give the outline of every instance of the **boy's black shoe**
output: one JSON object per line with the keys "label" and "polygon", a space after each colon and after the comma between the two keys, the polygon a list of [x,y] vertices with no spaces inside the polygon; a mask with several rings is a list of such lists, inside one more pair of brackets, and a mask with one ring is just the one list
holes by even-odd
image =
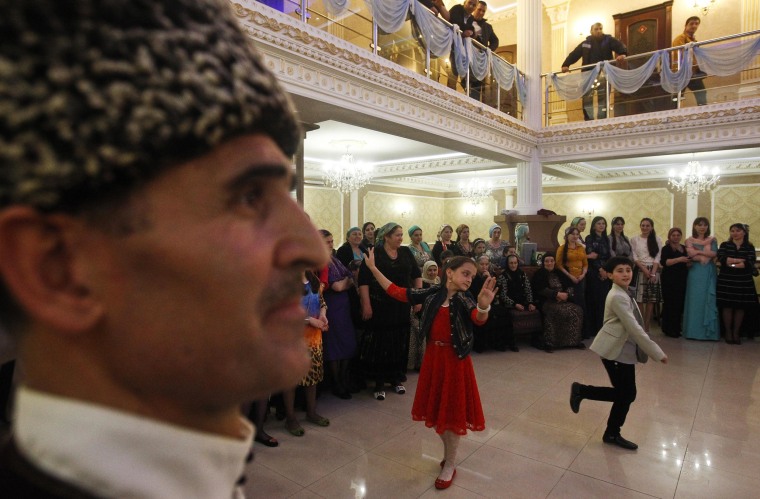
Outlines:
{"label": "boy's black shoe", "polygon": [[580,383],[575,382],[571,384],[570,405],[572,411],[577,414],[579,412],[580,404],[583,399],[580,392],[581,387]]}
{"label": "boy's black shoe", "polygon": [[628,450],[636,450],[638,447],[638,445],[624,438],[620,435],[606,435],[606,433],[603,437],[603,442],[608,444],[612,444]]}

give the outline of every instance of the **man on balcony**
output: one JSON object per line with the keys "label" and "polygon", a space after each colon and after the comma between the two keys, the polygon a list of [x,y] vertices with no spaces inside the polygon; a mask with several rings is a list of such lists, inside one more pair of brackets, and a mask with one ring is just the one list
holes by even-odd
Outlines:
{"label": "man on balcony", "polygon": [[[478,4],[478,0],[464,0],[463,4],[453,6],[449,11],[449,20],[451,24],[459,26],[463,38],[472,37],[474,33],[473,23],[475,19],[473,14]],[[449,73],[447,84],[449,88],[456,89],[456,83],[458,75],[452,46],[452,51],[450,57],[451,64],[451,69]]]}
{"label": "man on balcony", "polygon": [[[692,78],[687,86],[693,93],[698,106],[707,105],[706,91],[703,79],[706,75],[696,64],[696,57],[693,60],[693,69]],[[696,42],[695,34],[701,22],[700,18],[696,16],[691,16],[686,21],[684,31],[673,40],[672,47],[682,46],[691,43]],[[673,54],[674,59],[677,59],[679,53],[675,52]]]}
{"label": "man on balcony", "polygon": [[[482,45],[493,51],[497,49],[499,45],[499,40],[495,33],[491,24],[487,22],[484,18],[487,8],[486,2],[481,0],[473,13],[474,20],[472,25],[474,33],[473,38]],[[481,92],[484,82],[476,80],[470,71],[470,97],[480,101],[481,97]]]}
{"label": "man on balcony", "polygon": [[[626,47],[622,42],[608,34],[603,34],[603,27],[601,23],[594,23],[591,28],[591,34],[568,55],[562,65],[562,72],[569,72],[569,66],[582,58],[582,65],[594,64],[606,60],[614,59],[618,62],[623,61],[628,52]],[[607,100],[605,84],[601,76],[588,93],[582,97],[584,120],[594,120],[594,108],[593,101],[595,92],[597,94],[598,110],[596,118],[600,119],[607,118]],[[582,70],[587,72],[590,68]]]}

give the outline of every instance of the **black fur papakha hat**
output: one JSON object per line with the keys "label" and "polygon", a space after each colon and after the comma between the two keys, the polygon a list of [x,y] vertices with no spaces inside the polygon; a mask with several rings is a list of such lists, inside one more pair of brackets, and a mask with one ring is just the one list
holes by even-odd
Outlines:
{"label": "black fur papakha hat", "polygon": [[253,49],[250,40],[241,30],[226,0],[0,0],[0,207],[21,203],[43,210],[75,210],[91,198],[102,196],[115,188],[123,190],[146,181],[165,169],[206,153],[227,139],[250,133],[263,133],[271,137],[288,156],[296,151],[301,133],[288,99]]}

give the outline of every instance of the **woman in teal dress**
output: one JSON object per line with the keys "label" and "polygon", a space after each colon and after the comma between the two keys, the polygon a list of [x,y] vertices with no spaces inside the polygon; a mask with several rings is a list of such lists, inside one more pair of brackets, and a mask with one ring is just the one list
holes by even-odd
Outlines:
{"label": "woman in teal dress", "polygon": [[688,339],[707,340],[717,341],[720,337],[720,330],[716,300],[716,290],[717,274],[714,260],[717,254],[718,247],[716,239],[710,236],[709,220],[704,217],[697,217],[694,222],[691,237],[686,240],[687,253],[692,262],[688,275],[683,322],[683,336]]}

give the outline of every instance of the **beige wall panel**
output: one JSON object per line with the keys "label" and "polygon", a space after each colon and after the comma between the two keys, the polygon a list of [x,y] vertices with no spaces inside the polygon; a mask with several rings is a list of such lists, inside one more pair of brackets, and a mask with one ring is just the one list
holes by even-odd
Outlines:
{"label": "beige wall panel", "polygon": [[444,200],[441,198],[389,193],[377,192],[366,192],[363,203],[364,220],[374,222],[378,228],[386,223],[393,221],[404,227],[404,244],[409,244],[409,238],[406,230],[413,225],[418,225],[423,231],[423,239],[429,243],[433,243],[439,226],[443,223],[444,207]]}
{"label": "beige wall panel", "polygon": [[446,200],[444,207],[444,214],[445,222],[451,225],[455,228],[460,224],[464,223],[470,227],[470,239],[471,241],[478,237],[488,239],[488,229],[494,223],[493,218],[497,211],[497,204],[496,200],[492,198],[484,201],[477,205],[473,205],[462,198],[451,198]]}
{"label": "beige wall panel", "polygon": [[[556,193],[543,193],[543,206],[567,217],[567,221],[560,230],[560,239],[564,234],[564,229],[569,226],[571,220],[577,216],[582,216],[587,219],[588,225],[584,237],[589,233],[591,220],[596,216],[604,216],[609,224],[614,216],[622,216],[626,221],[626,234],[630,236],[639,234],[638,225],[641,218],[648,217],[653,219],[657,234],[664,237],[671,226],[672,215],[673,195],[666,188],[656,189],[629,190],[598,192]],[[589,216],[581,210],[587,207],[593,208],[594,214]]]}
{"label": "beige wall panel", "polygon": [[304,193],[304,210],[310,217],[315,226],[319,229],[326,229],[332,233],[335,241],[336,248],[342,244],[345,238],[342,219],[342,198],[340,192],[334,189],[309,186],[305,186]]}
{"label": "beige wall panel", "polygon": [[750,225],[750,240],[754,240],[756,246],[759,246],[756,241],[760,240],[756,235],[760,226],[760,184],[732,186],[718,186],[713,192],[713,210],[711,227],[719,242],[729,238],[729,226],[734,223],[742,223]]}

